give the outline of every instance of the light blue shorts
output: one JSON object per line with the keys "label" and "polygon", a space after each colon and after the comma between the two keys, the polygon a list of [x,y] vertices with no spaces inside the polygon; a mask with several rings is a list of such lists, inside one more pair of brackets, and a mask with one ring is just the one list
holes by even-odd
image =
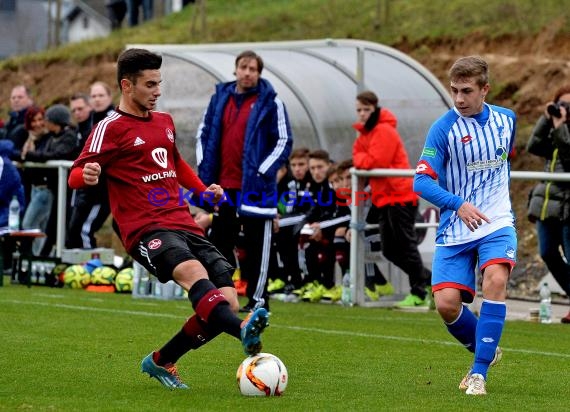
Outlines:
{"label": "light blue shorts", "polygon": [[436,246],[433,260],[432,273],[432,290],[436,291],[446,288],[452,288],[461,290],[462,300],[468,303],[472,302],[476,292],[475,284],[477,276],[475,272],[477,263],[482,273],[486,267],[492,264],[503,263],[509,265],[511,270],[516,262],[517,241],[515,227],[504,227],[480,239],[468,243],[451,246]]}

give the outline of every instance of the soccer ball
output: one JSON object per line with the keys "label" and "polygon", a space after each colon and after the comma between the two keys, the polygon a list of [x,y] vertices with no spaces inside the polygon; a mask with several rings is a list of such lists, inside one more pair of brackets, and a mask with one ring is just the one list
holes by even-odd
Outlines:
{"label": "soccer ball", "polygon": [[66,268],[63,274],[63,281],[66,286],[71,288],[80,289],[86,287],[90,282],[90,275],[86,269],[82,265],[76,264],[77,265],[72,265]]}
{"label": "soccer ball", "polygon": [[125,268],[118,273],[115,277],[115,287],[117,292],[131,292],[133,288],[133,281],[134,275],[133,268]]}
{"label": "soccer ball", "polygon": [[115,279],[116,271],[110,267],[103,266],[101,267],[95,268],[91,274],[91,283],[95,285],[112,285]]}
{"label": "soccer ball", "polygon": [[276,356],[269,353],[261,353],[248,357],[240,364],[236,375],[238,387],[243,396],[278,396],[282,395],[286,388],[288,381],[288,373],[286,368],[282,361]]}

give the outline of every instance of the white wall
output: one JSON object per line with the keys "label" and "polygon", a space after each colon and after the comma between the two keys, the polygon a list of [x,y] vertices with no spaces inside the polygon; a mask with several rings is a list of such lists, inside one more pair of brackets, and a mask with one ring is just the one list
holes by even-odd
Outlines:
{"label": "white wall", "polygon": [[[77,42],[88,39],[107,36],[110,32],[110,27],[89,16],[84,15],[80,15],[69,25],[68,38],[69,43]],[[86,25],[84,22],[85,18],[87,21]]]}

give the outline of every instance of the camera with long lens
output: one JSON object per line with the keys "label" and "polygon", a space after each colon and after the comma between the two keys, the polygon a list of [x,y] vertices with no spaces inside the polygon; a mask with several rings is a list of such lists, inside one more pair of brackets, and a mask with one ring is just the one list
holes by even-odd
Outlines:
{"label": "camera with long lens", "polygon": [[561,118],[562,116],[560,109],[560,107],[564,107],[566,109],[567,115],[567,121],[569,121],[570,113],[570,103],[564,101],[560,101],[558,102],[549,104],[547,107],[547,112],[552,116],[556,118]]}

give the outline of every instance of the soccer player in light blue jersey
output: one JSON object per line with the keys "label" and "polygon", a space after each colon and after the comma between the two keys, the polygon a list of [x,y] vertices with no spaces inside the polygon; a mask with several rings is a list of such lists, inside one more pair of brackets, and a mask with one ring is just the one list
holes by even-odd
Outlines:
{"label": "soccer player in light blue jersey", "polygon": [[[501,358],[501,351],[498,344],[501,337],[506,315],[506,287],[509,275],[516,262],[517,242],[514,217],[509,196],[510,168],[510,155],[514,147],[516,116],[512,110],[484,103],[490,88],[488,65],[484,60],[476,56],[458,58],[449,71],[450,87],[454,107],[434,122],[428,133],[416,170],[413,190],[422,197],[440,208],[441,218],[437,233],[432,272],[432,287],[436,307],[449,332],[474,355],[474,363],[458,387],[470,395],[486,395],[487,370]],[[474,315],[464,303],[472,302],[476,292],[476,270],[477,265],[483,275],[482,289],[483,297],[479,318]]]}

